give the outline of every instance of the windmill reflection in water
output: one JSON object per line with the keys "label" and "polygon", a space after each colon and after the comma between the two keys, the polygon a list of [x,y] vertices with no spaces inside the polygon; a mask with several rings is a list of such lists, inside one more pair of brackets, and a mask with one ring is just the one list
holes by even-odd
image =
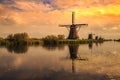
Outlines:
{"label": "windmill reflection in water", "polygon": [[72,73],[75,73],[76,71],[75,61],[77,60],[82,61],[88,61],[88,59],[86,58],[81,58],[80,55],[78,57],[78,51],[79,45],[75,45],[77,44],[73,45],[69,45],[69,50],[70,58],[72,61]]}

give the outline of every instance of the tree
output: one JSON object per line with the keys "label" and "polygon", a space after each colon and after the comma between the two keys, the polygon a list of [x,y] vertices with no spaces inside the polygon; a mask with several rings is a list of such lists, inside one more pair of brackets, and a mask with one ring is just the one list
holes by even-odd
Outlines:
{"label": "tree", "polygon": [[29,39],[29,37],[27,33],[17,33],[13,35],[13,34],[8,35],[6,39],[10,40],[11,41],[15,40],[16,41],[20,41],[24,40]]}
{"label": "tree", "polygon": [[6,39],[7,39],[11,41],[13,40],[13,34],[9,34]]}
{"label": "tree", "polygon": [[58,39],[62,39],[61,40],[65,39],[65,36],[63,35],[58,35]]}
{"label": "tree", "polygon": [[52,45],[56,45],[58,42],[58,38],[57,37],[53,35],[48,35],[50,36],[45,36],[47,37],[43,38],[44,44],[50,45],[48,44]]}
{"label": "tree", "polygon": [[0,37],[0,41],[1,40],[4,38]]}
{"label": "tree", "polygon": [[29,37],[27,33],[18,33],[14,34],[14,39],[18,41],[23,40],[29,39]]}

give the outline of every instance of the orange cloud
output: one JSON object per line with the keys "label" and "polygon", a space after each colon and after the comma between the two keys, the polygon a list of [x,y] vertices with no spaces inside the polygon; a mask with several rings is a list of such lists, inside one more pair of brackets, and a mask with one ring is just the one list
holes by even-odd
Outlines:
{"label": "orange cloud", "polygon": [[[2,24],[3,22],[6,23],[6,16],[7,18],[7,22],[11,23],[15,22],[14,28],[16,31],[18,30],[16,26],[20,26],[20,28],[25,30],[29,32],[44,32],[46,31],[45,35],[46,34],[51,31],[48,30],[47,30],[48,28],[53,29],[51,32],[52,33],[58,33],[62,32],[63,29],[60,31],[57,30],[61,28],[58,28],[59,23],[60,24],[71,24],[71,12],[74,11],[75,11],[75,22],[78,23],[88,23],[89,25],[89,30],[86,30],[86,32],[88,31],[89,33],[90,28],[97,31],[100,27],[102,29],[108,29],[109,27],[110,26],[112,31],[113,30],[118,30],[115,24],[120,24],[120,0],[112,1],[114,0],[102,0],[104,1],[98,0],[91,0],[93,1],[85,0],[57,0],[53,2],[49,3],[49,2],[45,4],[41,2],[40,3],[36,3],[33,1],[29,1],[19,0],[21,1],[15,0],[15,4],[7,5],[0,4],[0,21],[1,21],[0,25],[4,26]],[[9,24],[10,28],[14,26]],[[34,30],[35,27],[38,30]],[[112,26],[108,25],[109,24],[113,25]],[[26,29],[23,28],[27,27],[26,28]],[[4,29],[5,31],[5,26]],[[32,27],[34,26],[34,28]],[[17,9],[19,10],[16,10]],[[1,29],[1,26],[0,27]],[[97,27],[97,30],[96,29]],[[12,33],[12,30],[11,31]]]}

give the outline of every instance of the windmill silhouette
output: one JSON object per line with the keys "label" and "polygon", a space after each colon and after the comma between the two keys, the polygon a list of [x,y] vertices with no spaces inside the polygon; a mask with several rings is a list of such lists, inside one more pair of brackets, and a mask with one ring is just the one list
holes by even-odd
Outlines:
{"label": "windmill silhouette", "polygon": [[68,46],[69,48],[70,59],[72,60],[72,73],[75,73],[76,71],[76,66],[75,62],[76,60],[83,61],[88,61],[88,58],[84,58],[80,57],[80,54],[78,57],[78,53],[79,45],[70,45]]}
{"label": "windmill silhouette", "polygon": [[70,29],[68,39],[78,39],[79,38],[78,33],[78,32],[77,28],[81,29],[79,28],[83,26],[88,26],[88,24],[77,24],[73,23],[76,22],[74,20],[74,16],[75,12],[72,12],[72,24],[70,25],[58,25],[61,27],[65,27]]}

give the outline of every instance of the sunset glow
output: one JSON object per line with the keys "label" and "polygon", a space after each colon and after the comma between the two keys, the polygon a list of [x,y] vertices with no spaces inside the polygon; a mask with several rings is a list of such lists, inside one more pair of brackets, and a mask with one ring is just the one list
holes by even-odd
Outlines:
{"label": "sunset glow", "polygon": [[5,37],[9,34],[11,33],[26,32],[32,37],[39,37],[37,38],[43,37],[47,35],[50,35],[55,34],[53,35],[64,34],[67,38],[68,33],[67,29],[58,27],[59,24],[71,24],[71,12],[74,11],[75,13],[75,22],[78,23],[85,23],[89,24],[89,26],[81,29],[79,32],[80,39],[81,38],[86,38],[88,34],[92,32],[93,33],[97,35],[102,36],[106,38],[119,38],[120,36],[120,0],[91,0],[93,1],[85,0],[0,0],[0,36]]}

